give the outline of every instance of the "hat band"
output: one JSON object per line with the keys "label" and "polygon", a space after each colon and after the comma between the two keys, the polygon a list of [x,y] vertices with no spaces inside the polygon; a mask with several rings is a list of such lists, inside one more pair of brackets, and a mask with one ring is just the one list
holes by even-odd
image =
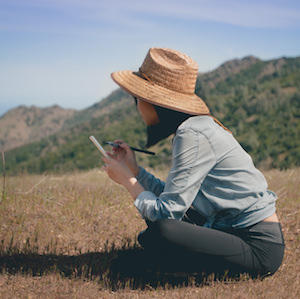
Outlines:
{"label": "hat band", "polygon": [[155,85],[155,84],[146,74],[141,71],[141,68],[139,68],[138,75],[141,75],[144,79],[148,81],[153,85]]}

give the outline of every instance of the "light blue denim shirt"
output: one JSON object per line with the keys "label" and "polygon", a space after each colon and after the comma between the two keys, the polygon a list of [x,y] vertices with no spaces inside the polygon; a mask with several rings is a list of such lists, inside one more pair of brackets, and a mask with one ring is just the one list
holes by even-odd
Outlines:
{"label": "light blue denim shirt", "polygon": [[185,213],[191,206],[207,219],[205,227],[222,228],[234,227],[241,228],[255,224],[272,215],[275,211],[276,194],[268,190],[266,180],[260,171],[255,167],[251,158],[238,143],[231,133],[225,130],[209,116],[196,116],[188,119],[180,125],[173,140],[172,167],[165,183],[158,179],[141,167],[137,178],[146,191],[139,194],[134,203],[143,218],[153,221],[163,218],[177,219],[181,220]]}

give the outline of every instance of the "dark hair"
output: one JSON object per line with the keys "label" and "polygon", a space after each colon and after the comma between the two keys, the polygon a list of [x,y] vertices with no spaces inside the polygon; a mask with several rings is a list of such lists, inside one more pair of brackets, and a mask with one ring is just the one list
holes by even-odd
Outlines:
{"label": "dark hair", "polygon": [[148,138],[147,141],[146,148],[150,147],[156,144],[160,141],[166,138],[172,134],[175,133],[180,124],[193,115],[188,114],[169,109],[154,105],[154,106],[159,118],[159,123],[151,126],[147,126],[147,134]]}

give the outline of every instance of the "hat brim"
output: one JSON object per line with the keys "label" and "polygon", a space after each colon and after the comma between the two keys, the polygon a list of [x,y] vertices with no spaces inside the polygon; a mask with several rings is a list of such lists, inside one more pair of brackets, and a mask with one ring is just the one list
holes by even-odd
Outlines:
{"label": "hat brim", "polygon": [[166,108],[182,112],[193,115],[198,115],[209,114],[209,110],[207,106],[201,98],[195,94],[185,94],[173,91],[160,86],[151,82],[140,77],[135,73],[131,71],[118,71],[111,74],[113,81],[119,85],[125,91],[133,96],[146,101],[152,104]]}

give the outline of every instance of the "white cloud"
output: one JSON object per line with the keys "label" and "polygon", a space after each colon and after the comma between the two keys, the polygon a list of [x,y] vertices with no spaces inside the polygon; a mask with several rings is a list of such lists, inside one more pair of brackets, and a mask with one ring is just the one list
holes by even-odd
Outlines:
{"label": "white cloud", "polygon": [[[242,57],[249,54],[260,56],[263,52],[267,58],[270,54],[276,56],[299,53],[299,42],[296,37],[300,26],[300,1],[254,0],[155,0],[148,1],[132,0],[0,0],[0,99],[13,98],[22,101],[41,98],[70,100],[71,106],[75,107],[75,97],[82,105],[82,98],[86,107],[108,94],[117,87],[110,78],[111,71],[122,69],[136,69],[142,61],[150,46],[166,46],[185,52],[197,60],[201,71],[214,68],[218,64],[234,57]],[[223,26],[223,24],[230,24],[235,26]],[[271,28],[275,30],[263,30]],[[282,28],[288,30],[276,30]]]}
{"label": "white cloud", "polygon": [[124,1],[123,5],[120,9],[129,11],[129,10],[142,13],[153,14],[181,19],[207,20],[249,27],[277,28],[279,27],[300,26],[300,12],[299,5],[290,5],[297,3],[294,1],[269,1],[259,0],[255,1],[231,0],[193,0],[179,1],[167,0],[163,1],[159,0],[153,0],[148,2],[132,0],[130,1]]}
{"label": "white cloud", "polygon": [[[7,16],[17,16],[21,11],[17,9],[21,7],[26,8],[23,13],[23,19],[29,13],[33,23],[34,19],[38,17],[37,11],[41,11],[44,22],[56,27],[51,16],[51,11],[58,16],[58,24],[63,23],[70,31],[75,20],[77,21],[87,21],[92,22],[85,28],[90,30],[100,24],[107,23],[107,27],[97,28],[108,30],[113,26],[113,24],[133,27],[144,26],[155,25],[158,19],[161,23],[170,21],[168,19],[210,21],[248,27],[263,28],[283,28],[295,26],[300,28],[300,8],[298,1],[258,0],[247,1],[243,0],[156,0],[149,1],[133,0],[46,0],[29,0],[25,1],[19,0],[2,0],[2,5]],[[80,24],[75,25],[76,30],[80,28]],[[148,15],[154,21],[149,21]],[[47,9],[52,10],[47,13]],[[10,18],[5,18],[8,22]],[[23,24],[25,27],[29,25]]]}

